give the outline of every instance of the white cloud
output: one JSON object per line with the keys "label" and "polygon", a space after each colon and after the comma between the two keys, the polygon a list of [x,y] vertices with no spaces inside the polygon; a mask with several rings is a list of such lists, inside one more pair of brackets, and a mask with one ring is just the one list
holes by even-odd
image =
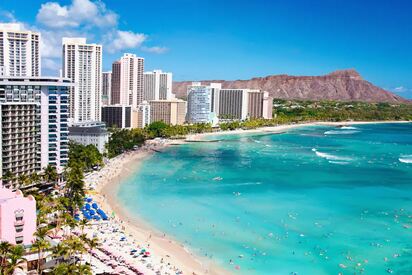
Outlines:
{"label": "white cloud", "polygon": [[14,11],[5,11],[0,9],[0,21],[19,23],[23,29],[36,31],[41,33],[41,44],[42,68],[45,74],[51,74],[56,75],[61,66],[62,42],[62,37],[86,37],[88,42],[102,44],[105,62],[107,62],[106,56],[114,54],[121,56],[122,51],[139,49],[146,52],[161,54],[167,52],[168,48],[159,46],[147,47],[143,44],[148,40],[148,35],[129,29],[123,30],[119,29],[119,16],[112,10],[108,9],[102,0],[72,0],[65,4],[60,4],[61,0],[52,0],[42,4],[39,8],[36,17],[36,24],[30,25],[19,21],[15,16]]}
{"label": "white cloud", "polygon": [[10,22],[17,22],[17,19],[15,17],[14,12],[9,11],[5,11],[1,10],[0,13],[0,17],[3,19],[5,19],[5,21]]}
{"label": "white cloud", "polygon": [[141,49],[146,52],[160,54],[166,53],[169,49],[166,47],[155,46],[153,47],[142,47]]}
{"label": "white cloud", "polygon": [[37,22],[49,28],[74,28],[82,26],[91,27],[103,27],[116,26],[117,24],[118,15],[112,11],[106,8],[105,4],[101,1],[93,2],[89,0],[73,0],[71,4],[66,6],[62,6],[56,2],[47,2],[41,5],[41,7],[36,17]]}
{"label": "white cloud", "polygon": [[112,53],[127,49],[139,48],[142,44],[142,43],[146,41],[147,37],[148,36],[142,33],[135,33],[131,31],[126,31],[116,30],[116,31],[106,36],[105,39],[107,41],[105,49],[110,53]]}
{"label": "white cloud", "polygon": [[408,89],[402,86],[400,86],[393,89],[395,92],[404,92],[408,90]]}

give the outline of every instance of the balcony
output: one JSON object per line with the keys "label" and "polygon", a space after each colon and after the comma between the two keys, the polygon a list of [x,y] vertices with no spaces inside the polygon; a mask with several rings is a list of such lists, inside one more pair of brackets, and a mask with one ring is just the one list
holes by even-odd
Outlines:
{"label": "balcony", "polygon": [[14,224],[15,227],[20,226],[24,226],[25,222],[24,220],[18,220],[20,221],[15,221]]}

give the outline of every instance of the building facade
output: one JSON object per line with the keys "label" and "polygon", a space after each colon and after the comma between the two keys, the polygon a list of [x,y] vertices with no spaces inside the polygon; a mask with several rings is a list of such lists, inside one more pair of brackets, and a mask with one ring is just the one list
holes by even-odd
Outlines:
{"label": "building facade", "polygon": [[172,73],[167,73],[160,70],[155,70],[151,72],[144,72],[144,86],[143,99],[148,101],[153,100],[169,100],[173,98],[172,91]]}
{"label": "building facade", "polygon": [[269,97],[269,93],[264,91],[256,90],[250,90],[249,92],[248,105],[248,118],[252,119],[261,118],[268,119],[272,119],[273,102],[273,98]]}
{"label": "building facade", "polygon": [[23,193],[19,190],[13,192],[12,190],[0,187],[0,240],[5,241],[11,244],[31,245],[35,239],[34,233],[36,232],[36,202],[33,196],[24,197]]}
{"label": "building facade", "polygon": [[102,155],[105,151],[105,146],[109,138],[109,134],[104,123],[96,123],[94,124],[76,125],[69,128],[69,140],[86,146],[89,145],[94,145],[99,151]]}
{"label": "building facade", "polygon": [[133,110],[132,113],[132,128],[144,128],[151,123],[150,116],[150,105],[147,101],[143,101],[138,107],[138,108]]}
{"label": "building facade", "polygon": [[40,42],[41,38],[40,33],[36,32],[28,31],[22,29],[21,24],[15,23],[0,23],[0,76],[41,76]]}
{"label": "building facade", "polygon": [[72,80],[76,85],[70,89],[69,97],[71,122],[75,123],[80,122],[100,121],[101,115],[102,85],[102,46],[97,44],[86,44],[86,38],[63,38],[63,62],[62,66],[63,70],[63,76]]}
{"label": "building facade", "polygon": [[182,100],[176,99],[171,100],[154,100],[149,102],[150,106],[150,122],[162,121],[169,125],[184,125],[185,121],[187,106],[187,102]]}
{"label": "building facade", "polygon": [[219,96],[218,95],[221,88],[221,84],[215,83],[211,83],[209,86],[200,84],[199,82],[195,82],[190,86],[188,86],[187,98],[188,102],[187,113],[187,121],[190,123],[212,123],[213,125],[217,123],[217,112]]}
{"label": "building facade", "polygon": [[68,162],[68,120],[69,114],[68,105],[68,91],[73,85],[69,79],[47,77],[0,77],[0,86],[1,130],[0,140],[1,146],[0,177],[9,171],[15,175],[29,174],[40,171],[49,164],[56,167],[59,173]]}
{"label": "building facade", "polygon": [[219,120],[245,120],[248,114],[248,110],[249,90],[247,89],[222,89],[219,91],[218,110],[217,112]]}
{"label": "building facade", "polygon": [[107,127],[112,128],[131,128],[132,111],[132,107],[131,106],[123,105],[112,105],[108,106],[103,106],[102,109],[102,120],[106,125]]}
{"label": "building facade", "polygon": [[143,100],[143,82],[144,62],[144,58],[138,57],[134,54],[127,53],[122,56],[120,60],[114,62],[112,66],[112,84],[111,105],[116,105],[116,104],[133,106],[131,107],[136,108]]}
{"label": "building facade", "polygon": [[111,86],[112,72],[103,72],[102,75],[102,106],[110,105],[111,99]]}

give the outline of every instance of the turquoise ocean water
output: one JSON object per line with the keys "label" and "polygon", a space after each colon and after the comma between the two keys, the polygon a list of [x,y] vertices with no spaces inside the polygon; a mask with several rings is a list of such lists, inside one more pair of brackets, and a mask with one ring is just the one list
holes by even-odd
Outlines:
{"label": "turquoise ocean water", "polygon": [[343,128],[327,127],[304,127],[282,134],[250,134],[209,137],[221,141],[206,143],[193,143],[168,148],[162,153],[155,154],[133,175],[120,186],[118,197],[130,214],[135,213],[160,230],[187,244],[194,252],[209,259],[236,274],[373,274],[412,274],[412,124],[369,124]]}

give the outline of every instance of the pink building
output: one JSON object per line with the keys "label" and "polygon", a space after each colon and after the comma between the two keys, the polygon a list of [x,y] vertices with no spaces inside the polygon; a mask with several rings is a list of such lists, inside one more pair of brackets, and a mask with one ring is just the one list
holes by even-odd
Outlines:
{"label": "pink building", "polygon": [[12,190],[0,187],[0,241],[6,241],[12,244],[17,244],[28,245],[32,243],[35,238],[33,235],[36,230],[36,202],[33,196],[24,197],[20,190],[13,192]]}

